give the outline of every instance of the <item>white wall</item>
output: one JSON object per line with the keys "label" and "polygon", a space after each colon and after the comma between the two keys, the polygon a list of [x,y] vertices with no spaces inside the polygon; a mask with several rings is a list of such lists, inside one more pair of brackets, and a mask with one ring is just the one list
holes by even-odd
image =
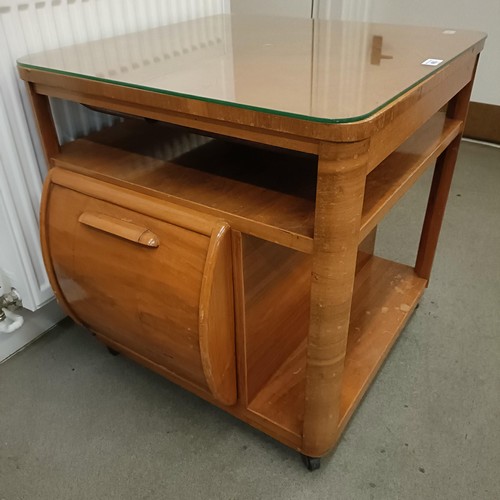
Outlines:
{"label": "white wall", "polygon": [[489,104],[500,105],[500,0],[420,0],[416,2],[412,0],[374,0],[372,4],[371,20],[376,22],[421,25],[480,30],[488,33],[485,49],[482,53],[472,96],[472,100]]}
{"label": "white wall", "polygon": [[274,15],[297,17],[311,17],[312,5],[312,0],[231,0],[231,13],[240,14]]}
{"label": "white wall", "polygon": [[370,6],[371,0],[231,0],[231,13],[241,14],[274,15],[307,18],[311,18],[312,14],[315,18],[330,19],[340,19],[363,20],[365,19]]}

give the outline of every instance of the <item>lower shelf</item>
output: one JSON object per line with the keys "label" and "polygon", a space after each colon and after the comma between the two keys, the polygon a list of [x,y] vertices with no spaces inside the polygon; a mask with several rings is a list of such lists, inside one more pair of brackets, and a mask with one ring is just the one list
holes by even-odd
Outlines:
{"label": "lower shelf", "polygon": [[[356,278],[351,314],[351,320],[344,367],[340,409],[339,432],[344,428],[413,311],[424,291],[426,281],[416,275],[413,268],[377,257],[372,257],[359,272]],[[298,436],[302,434],[304,407],[306,357],[307,344],[305,339],[297,350],[286,360],[249,405],[250,410]]]}

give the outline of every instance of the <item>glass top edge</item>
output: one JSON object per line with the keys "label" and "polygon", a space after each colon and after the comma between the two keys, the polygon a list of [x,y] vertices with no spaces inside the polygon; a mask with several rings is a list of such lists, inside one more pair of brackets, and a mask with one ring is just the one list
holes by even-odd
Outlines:
{"label": "glass top edge", "polygon": [[[144,78],[142,82],[136,78],[129,78],[129,75],[118,75],[121,79],[114,78],[117,72],[107,71],[103,74],[97,70],[93,75],[91,71],[85,72],[85,67],[69,64],[52,64],[52,68],[46,61],[51,61],[52,53],[68,50],[76,54],[81,50],[87,50],[87,56],[93,51],[86,47],[94,43],[94,49],[100,43],[121,43],[113,41],[123,39],[129,35],[138,37],[145,36],[156,30],[165,30],[180,29],[184,26],[210,20],[217,23],[221,20],[246,19],[252,18],[261,19],[266,19],[270,22],[276,19],[280,20],[284,23],[297,23],[310,26],[325,23],[326,28],[331,30],[331,26],[349,26],[391,27],[399,29],[406,27],[402,25],[393,25],[367,22],[347,21],[318,21],[310,19],[296,19],[287,17],[253,16],[246,16],[231,14],[223,14],[171,24],[129,34],[114,36],[86,43],[57,48],[51,51],[47,51],[37,54],[30,54],[17,59],[17,65],[21,68],[68,76],[80,79],[109,84],[127,88],[141,90],[158,94],[204,102],[232,108],[236,108],[311,122],[330,124],[355,123],[367,120],[411,90],[443,69],[465,53],[483,43],[487,35],[479,31],[467,30],[458,30],[462,35],[461,46],[455,46],[456,50],[452,53],[448,53],[433,69],[427,67],[428,73],[422,74],[424,70],[418,71],[412,70],[414,74],[409,76],[404,85],[386,90],[375,98],[369,96],[363,106],[354,106],[350,108],[346,106],[335,107],[331,102],[323,109],[319,110],[296,105],[283,106],[280,99],[272,100],[249,98],[243,94],[237,93],[231,96],[220,92],[204,92],[203,88],[195,88],[191,85],[171,85],[171,78],[177,76],[174,61],[173,68],[166,66],[165,73],[161,75],[162,79],[155,78]],[[181,54],[180,62],[191,64],[189,57],[184,58],[184,54]],[[421,32],[426,28],[413,26],[407,26]],[[364,92],[371,90],[369,85],[365,85]],[[218,39],[218,43],[224,45],[227,41]],[[323,69],[315,59],[313,53],[313,62]],[[388,79],[392,78],[390,70],[387,74]],[[266,75],[269,80],[274,80],[276,76],[270,77]],[[428,28],[437,32],[440,28]],[[282,90],[279,86],[275,84],[275,89]],[[292,54],[295,47],[291,47],[290,52]],[[315,92],[312,86],[309,92]],[[331,74],[337,78],[337,73]],[[260,54],[255,58],[259,60]],[[30,63],[30,58],[35,60]],[[340,111],[336,116],[335,111]],[[350,95],[356,95],[351,91]],[[399,70],[397,65],[394,69]],[[374,35],[370,31],[370,36]],[[303,109],[307,113],[302,113]],[[64,61],[64,52],[62,56]]]}
{"label": "glass top edge", "polygon": [[[218,104],[233,108],[238,108],[275,115],[329,124],[342,123],[358,122],[370,117],[392,101],[388,101],[372,111],[359,116],[343,118],[323,118],[272,109],[239,103],[235,103],[194,95],[160,89],[107,79],[103,79],[98,77],[42,67],[17,61],[17,66],[27,69],[32,69],[40,71],[74,77],[106,84],[110,84],[133,89],[143,90],[164,95],[191,99],[204,102]],[[401,96],[397,95],[394,100]]]}
{"label": "glass top edge", "polygon": [[79,78],[106,84],[111,84],[133,89],[144,90],[150,92],[184,98],[236,108],[243,109],[275,115],[298,119],[306,121],[327,124],[340,124],[361,122],[370,118],[387,106],[447,66],[467,51],[464,51],[446,63],[438,67],[433,71],[414,83],[413,85],[405,89],[369,112],[356,116],[341,118],[324,118],[283,111],[239,103],[235,103],[189,94],[153,88],[145,86],[87,75],[82,75],[77,73],[43,67],[24,63],[17,60],[17,64],[19,67]]}

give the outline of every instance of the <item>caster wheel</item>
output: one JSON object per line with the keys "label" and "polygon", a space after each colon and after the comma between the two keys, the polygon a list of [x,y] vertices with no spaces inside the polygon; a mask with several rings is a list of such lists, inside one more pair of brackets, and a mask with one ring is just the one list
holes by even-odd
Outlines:
{"label": "caster wheel", "polygon": [[107,345],[107,349],[109,353],[113,356],[118,356],[120,353],[114,349],[108,346]]}
{"label": "caster wheel", "polygon": [[320,469],[321,463],[321,458],[311,457],[304,455],[302,455],[303,460],[305,465],[309,471],[314,471]]}

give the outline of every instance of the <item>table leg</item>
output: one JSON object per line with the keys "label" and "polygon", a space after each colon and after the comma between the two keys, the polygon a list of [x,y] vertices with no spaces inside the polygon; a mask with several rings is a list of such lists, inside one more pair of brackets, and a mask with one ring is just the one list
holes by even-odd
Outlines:
{"label": "table leg", "polygon": [[[455,139],[437,159],[425,217],[414,271],[421,277],[429,280],[436,251],[440,232],[450,189],[461,140],[463,134],[459,134]],[[450,101],[447,111],[447,117],[460,120],[465,124],[474,79],[475,67],[470,82]]]}
{"label": "table leg", "polygon": [[349,324],[349,320],[355,273],[358,239],[363,202],[369,141],[340,144],[325,143],[320,146],[315,221],[313,266],[311,289],[311,310],[307,357],[305,404],[302,451],[306,456],[317,457],[324,455],[333,445],[337,436],[338,427],[341,383]]}
{"label": "table leg", "polygon": [[58,154],[60,147],[51,110],[48,96],[37,94],[33,83],[27,83],[27,88],[34,112],[34,115],[47,164],[47,168],[50,168],[50,159]]}

